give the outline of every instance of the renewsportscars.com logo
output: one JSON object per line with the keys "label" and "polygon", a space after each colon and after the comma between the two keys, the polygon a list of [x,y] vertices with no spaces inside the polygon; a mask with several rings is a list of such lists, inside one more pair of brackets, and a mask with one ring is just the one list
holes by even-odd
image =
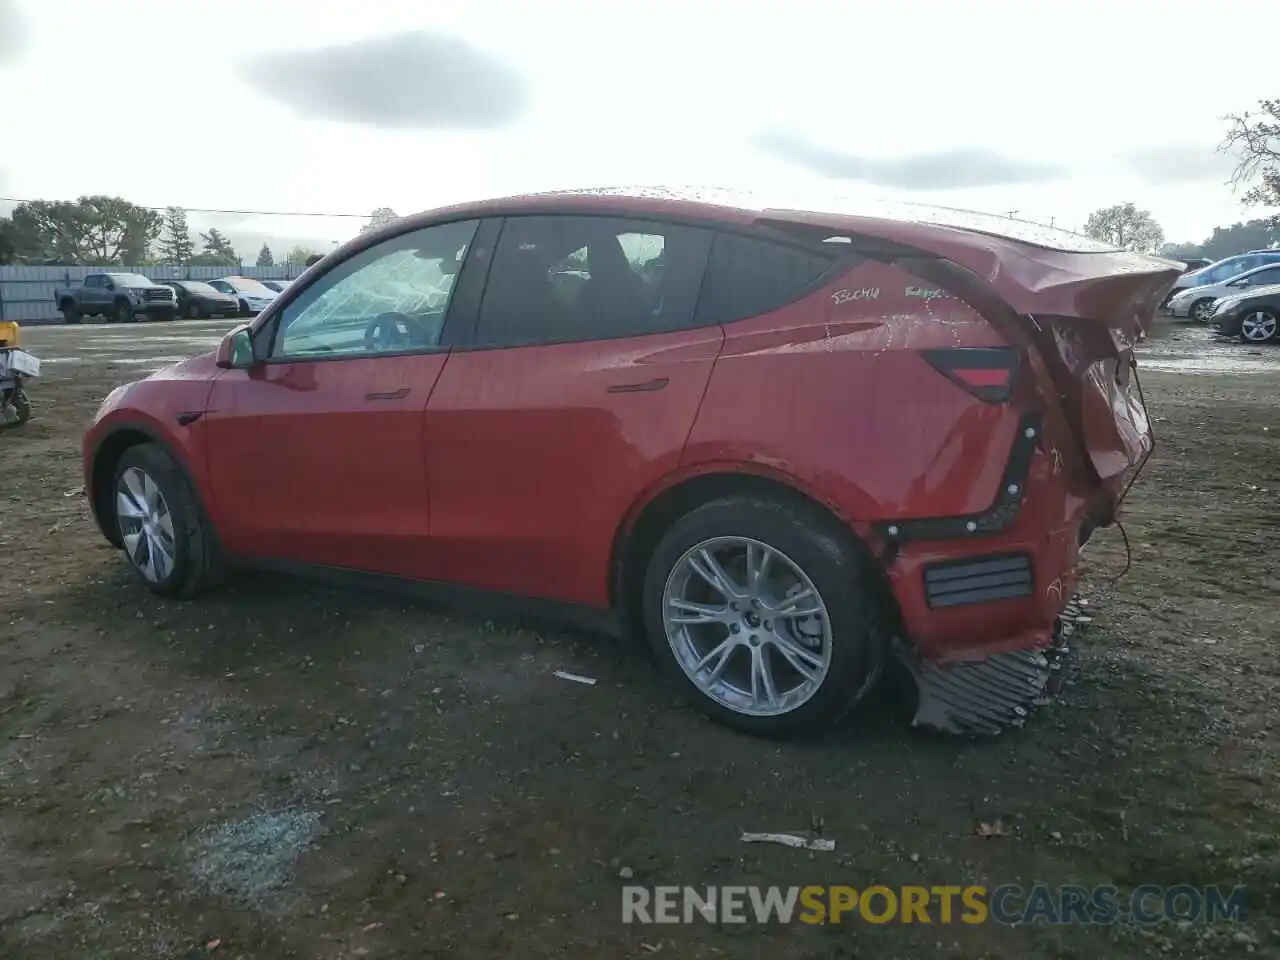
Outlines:
{"label": "renewsportscars.com logo", "polygon": [[880,886],[811,885],[802,887],[719,886],[623,886],[622,891],[622,918],[624,923],[782,923],[831,924],[854,921],[869,923],[974,924],[993,923],[1010,926],[1034,923],[1104,925],[1128,922],[1146,925],[1169,921],[1181,923],[1239,922],[1244,916],[1246,888],[1143,885],[1125,893],[1115,886],[1033,886],[1003,885],[989,889],[984,886]]}

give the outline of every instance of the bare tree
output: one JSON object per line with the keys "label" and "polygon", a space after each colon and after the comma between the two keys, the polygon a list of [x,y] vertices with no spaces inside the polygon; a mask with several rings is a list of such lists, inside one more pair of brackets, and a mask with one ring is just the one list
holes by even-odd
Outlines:
{"label": "bare tree", "polygon": [[1228,130],[1220,149],[1238,153],[1239,159],[1232,180],[1233,185],[1244,190],[1244,203],[1266,206],[1280,206],[1280,99],[1259,101],[1257,109],[1249,113],[1235,114],[1227,116]]}

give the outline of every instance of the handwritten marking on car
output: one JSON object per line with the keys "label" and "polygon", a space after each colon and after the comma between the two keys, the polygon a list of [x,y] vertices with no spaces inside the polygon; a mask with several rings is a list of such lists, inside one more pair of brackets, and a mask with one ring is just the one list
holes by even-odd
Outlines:
{"label": "handwritten marking on car", "polygon": [[939,288],[918,287],[913,285],[908,285],[905,290],[905,295],[909,298],[919,298],[927,300],[938,299],[949,299],[951,295]]}
{"label": "handwritten marking on car", "polygon": [[1056,602],[1061,600],[1062,596],[1063,584],[1060,578],[1050,583],[1046,589],[1046,598]]}
{"label": "handwritten marking on car", "polygon": [[875,300],[879,298],[880,291],[879,287],[869,287],[855,290],[851,289],[844,289],[838,290],[831,294],[831,299],[834,305],[840,305],[844,303],[861,300]]}

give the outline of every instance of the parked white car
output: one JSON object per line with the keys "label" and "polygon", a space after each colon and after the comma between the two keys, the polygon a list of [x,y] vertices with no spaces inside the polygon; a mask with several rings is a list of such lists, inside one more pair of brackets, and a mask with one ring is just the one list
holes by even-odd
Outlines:
{"label": "parked white car", "polygon": [[221,292],[238,298],[241,316],[255,316],[263,310],[279,296],[278,292],[267,287],[258,279],[234,276],[209,281],[209,285]]}
{"label": "parked white car", "polygon": [[1251,269],[1225,282],[1194,287],[1178,292],[1168,302],[1167,309],[1174,317],[1190,318],[1200,323],[1208,323],[1216,300],[1234,296],[1258,287],[1280,284],[1280,264],[1273,263]]}

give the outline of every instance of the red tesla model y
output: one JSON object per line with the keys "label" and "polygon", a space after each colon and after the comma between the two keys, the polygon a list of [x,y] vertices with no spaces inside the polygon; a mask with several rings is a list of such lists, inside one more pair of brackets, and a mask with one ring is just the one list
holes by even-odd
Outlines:
{"label": "red tesla model y", "polygon": [[362,235],[318,262],[253,321],[230,332],[217,348],[111,392],[84,437],[85,484],[100,528],[156,594],[192,597],[234,565],[311,567],[546,601],[591,611],[620,632],[644,635],[675,681],[704,713],[744,731],[772,736],[828,725],[853,707],[895,656],[919,681],[918,721],[956,730],[993,730],[1018,721],[1050,682],[1062,611],[1075,595],[1079,548],[1094,528],[1107,525],[1153,445],[1130,348],[1179,273],[1177,265],[1007,220],[930,209],[870,217],[829,204],[771,204],[725,194],[623,189],[545,194],[441,208]]}

